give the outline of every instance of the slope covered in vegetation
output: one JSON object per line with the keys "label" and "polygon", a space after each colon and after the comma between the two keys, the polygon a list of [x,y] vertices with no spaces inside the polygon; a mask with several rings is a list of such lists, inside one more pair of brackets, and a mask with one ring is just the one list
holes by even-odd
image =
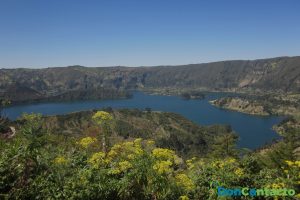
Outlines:
{"label": "slope covered in vegetation", "polygon": [[[110,112],[114,119],[111,127],[110,142],[113,144],[126,140],[136,138],[151,139],[155,141],[158,146],[175,150],[179,154],[183,156],[194,155],[203,155],[212,149],[212,145],[222,136],[226,135],[236,141],[238,137],[234,134],[229,126],[222,125],[200,126],[175,113],[152,111],[148,109],[144,111],[136,109],[127,109],[113,110],[109,108],[105,110]],[[93,122],[92,117],[96,111],[84,111],[63,115],[51,116],[43,118],[43,126],[48,130],[53,133],[70,137],[74,136],[81,137],[84,135],[92,136],[101,131],[97,125]]]}
{"label": "slope covered in vegetation", "polygon": [[[218,186],[225,188],[261,188],[264,193],[263,199],[279,197],[295,199],[300,190],[300,165],[299,156],[293,152],[299,144],[299,129],[285,134],[282,141],[268,148],[252,153],[240,155],[235,147],[235,140],[228,134],[220,134],[213,144],[211,150],[186,158],[176,153],[181,151],[161,147],[153,140],[148,138],[142,139],[133,137],[142,137],[146,135],[126,135],[127,140],[123,139],[112,144],[111,137],[117,131],[116,124],[123,118],[125,123],[131,121],[134,127],[144,126],[147,120],[149,133],[155,135],[151,126],[159,121],[159,117],[164,118],[164,127],[179,124],[183,127],[181,132],[177,132],[178,136],[192,137],[192,135],[206,135],[196,131],[198,127],[178,116],[167,113],[153,113],[137,111],[124,110],[122,111],[102,111],[83,113],[77,113],[70,115],[46,118],[39,115],[24,115],[18,122],[18,133],[13,139],[0,139],[0,197],[11,199],[120,199],[124,200],[135,199],[164,200],[185,199],[232,199],[228,196],[221,197],[216,188]],[[93,123],[94,128],[85,133],[89,125],[85,123]],[[71,133],[75,131],[75,126],[79,129],[75,137]],[[287,190],[278,192],[281,188],[287,188]],[[255,198],[254,193],[250,193]]]}
{"label": "slope covered in vegetation", "polygon": [[284,94],[278,95],[272,94],[268,94],[260,95],[262,94],[251,95],[243,94],[241,95],[235,95],[239,97],[225,97],[211,101],[211,104],[219,107],[249,114],[262,115],[281,115],[296,116],[300,116],[300,94]]}
{"label": "slope covered in vegetation", "polygon": [[[191,89],[213,91],[247,91],[292,92],[296,93],[300,91],[300,66],[300,57],[281,57],[275,58],[247,61],[239,60],[187,65],[173,66],[141,67],[137,68],[123,67],[107,67],[91,68],[79,66],[39,69],[0,69],[0,96],[15,101],[22,97],[29,100],[43,98],[50,98],[54,96],[65,95],[70,91],[99,90],[102,88],[112,90],[124,90],[135,89],[160,92],[166,90],[170,91]],[[15,91],[19,91],[19,86],[27,94],[19,95]]]}

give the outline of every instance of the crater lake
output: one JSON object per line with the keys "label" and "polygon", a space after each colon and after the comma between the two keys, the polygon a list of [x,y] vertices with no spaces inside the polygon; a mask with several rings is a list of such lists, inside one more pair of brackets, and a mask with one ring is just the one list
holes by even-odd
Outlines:
{"label": "crater lake", "polygon": [[40,103],[16,105],[5,108],[4,113],[9,119],[14,120],[18,118],[23,113],[40,113],[44,115],[56,115],[94,109],[100,109],[105,107],[120,108],[134,108],[141,109],[150,108],[154,111],[161,111],[178,113],[190,120],[200,125],[204,125],[223,124],[230,125],[234,132],[239,135],[238,147],[253,149],[260,147],[265,144],[272,142],[272,140],[280,138],[279,136],[271,127],[285,118],[281,116],[256,116],[223,109],[212,106],[208,101],[229,95],[225,93],[207,93],[204,99],[185,100],[178,96],[151,95],[140,92],[134,92],[133,97],[128,99],[106,100],[88,100],[82,101],[62,102]]}

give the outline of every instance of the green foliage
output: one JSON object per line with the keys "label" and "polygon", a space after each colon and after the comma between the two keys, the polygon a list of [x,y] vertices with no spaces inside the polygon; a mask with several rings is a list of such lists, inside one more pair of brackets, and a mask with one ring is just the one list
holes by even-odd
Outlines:
{"label": "green foliage", "polygon": [[36,138],[36,136],[40,136],[42,133],[42,115],[40,114],[28,114],[24,113],[19,120],[21,123],[21,130],[22,134],[28,138],[29,140],[33,138]]}
{"label": "green foliage", "polygon": [[[237,159],[229,157],[225,159],[205,158],[194,158],[185,161],[179,158],[172,150],[154,147],[154,141],[138,139],[114,145],[106,155],[103,151],[83,150],[75,142],[71,151],[64,149],[60,146],[40,147],[41,157],[38,163],[28,163],[28,154],[19,148],[23,145],[18,138],[10,144],[6,146],[6,150],[1,152],[0,167],[0,194],[8,198],[17,199],[118,199],[126,200],[133,199],[177,199],[181,198],[192,199],[219,199],[215,188],[211,187],[211,182],[216,181],[229,188],[243,186],[260,188],[267,187],[275,188],[277,187],[298,188],[300,161],[285,161],[281,163],[284,169],[277,168],[271,169],[260,166],[255,155],[242,159]],[[52,153],[46,150],[52,148]]]}
{"label": "green foliage", "polygon": [[[125,109],[115,110],[105,109],[106,112],[113,116],[113,120],[109,124],[109,132],[108,137],[111,146],[114,144],[125,139],[141,138],[146,139],[153,139],[159,147],[167,148],[175,150],[180,156],[185,157],[196,155],[203,156],[209,151],[217,136],[224,134],[231,134],[232,132],[230,126],[220,125],[204,126],[200,126],[175,113],[171,113],[152,111],[150,113],[146,111],[135,109]],[[51,116],[43,118],[43,126],[55,134],[64,135],[67,137],[86,135],[96,137],[102,142],[103,125],[96,124],[92,117],[98,110],[93,111],[86,111],[56,116]]]}
{"label": "green foliage", "polygon": [[11,102],[9,100],[5,99],[0,99],[0,133],[7,132],[9,130],[8,127],[8,121],[5,117],[3,111],[3,109],[11,104]]}
{"label": "green foliage", "polygon": [[292,116],[299,115],[300,105],[299,94],[282,94],[278,93],[268,94],[258,94],[234,94],[234,97],[223,97],[219,99],[212,101],[211,103],[216,106],[241,112],[250,114],[261,115],[287,115]]}
{"label": "green foliage", "polygon": [[238,136],[234,134],[223,134],[218,136],[217,136],[213,145],[212,144],[212,149],[211,154],[213,157],[220,158],[232,157],[236,157],[238,156],[238,152],[236,148],[236,144],[238,140]]}
{"label": "green foliage", "polygon": [[111,125],[113,120],[113,116],[109,113],[104,111],[97,111],[92,117],[93,121],[97,124],[102,128],[102,143],[103,151],[106,152],[107,152],[108,146],[109,144],[108,137],[111,133]]}
{"label": "green foliage", "polygon": [[2,112],[3,108],[4,108],[10,105],[12,103],[7,99],[0,99],[0,116],[2,116]]}
{"label": "green foliage", "polygon": [[[50,134],[44,128],[42,115],[26,114],[19,120],[18,136],[5,142],[0,139],[0,198],[15,199],[109,199],[121,200],[142,199],[148,200],[205,199],[227,199],[217,196],[217,192],[212,182],[218,182],[221,186],[229,188],[241,187],[266,188],[292,188],[300,192],[300,162],[293,154],[289,155],[293,150],[294,144],[289,149],[279,145],[258,152],[249,154],[242,157],[237,156],[237,149],[235,148],[236,136],[231,134],[221,134],[216,136],[211,152],[201,157],[193,157],[187,160],[177,155],[175,150],[157,147],[153,140],[131,139],[117,143],[103,151],[101,147],[102,139],[90,136],[75,139],[71,137],[65,140],[61,135]],[[104,124],[111,125],[113,118],[113,114],[102,112],[93,116],[99,126]],[[295,137],[285,137],[281,144],[287,144]]]}

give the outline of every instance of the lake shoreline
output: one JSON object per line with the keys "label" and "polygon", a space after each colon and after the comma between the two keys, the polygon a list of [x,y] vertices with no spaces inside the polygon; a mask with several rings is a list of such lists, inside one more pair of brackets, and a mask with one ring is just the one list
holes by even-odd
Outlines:
{"label": "lake shoreline", "polygon": [[[241,113],[220,109],[210,105],[209,101],[218,98],[233,94],[215,93],[208,93],[204,99],[200,100],[185,100],[177,96],[150,95],[142,92],[134,92],[132,98],[128,99],[102,100],[74,101],[70,102],[48,103],[41,103],[21,105],[11,106],[3,110],[11,120],[14,120],[23,113],[41,113],[44,115],[57,115],[83,111],[108,107],[115,109],[123,108],[134,109],[134,108],[143,110],[146,108],[150,108],[154,111],[170,112],[177,113],[200,125],[210,125],[219,124],[230,125],[235,132],[240,136],[239,146],[254,149],[279,137],[277,133],[271,127],[279,123],[284,119],[282,117],[274,116],[259,117]],[[258,141],[257,138],[261,138]]]}

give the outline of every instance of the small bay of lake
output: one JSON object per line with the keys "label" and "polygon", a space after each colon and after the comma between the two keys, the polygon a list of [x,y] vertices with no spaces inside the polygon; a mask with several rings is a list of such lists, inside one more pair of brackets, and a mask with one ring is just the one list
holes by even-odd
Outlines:
{"label": "small bay of lake", "polygon": [[45,115],[55,115],[86,110],[99,109],[106,107],[119,108],[133,108],[144,109],[148,107],[155,111],[162,111],[178,113],[190,120],[200,125],[226,124],[230,125],[235,132],[239,135],[240,139],[238,143],[239,147],[254,149],[272,141],[272,140],[280,137],[272,130],[272,126],[280,122],[285,117],[275,116],[255,116],[227,110],[214,107],[208,101],[229,95],[225,93],[207,93],[205,99],[199,100],[183,100],[182,98],[175,96],[151,95],[140,92],[134,92],[133,97],[129,99],[109,100],[91,100],[83,101],[63,102],[43,103],[16,105],[4,109],[4,113],[11,119],[14,120],[23,113],[41,113]]}

